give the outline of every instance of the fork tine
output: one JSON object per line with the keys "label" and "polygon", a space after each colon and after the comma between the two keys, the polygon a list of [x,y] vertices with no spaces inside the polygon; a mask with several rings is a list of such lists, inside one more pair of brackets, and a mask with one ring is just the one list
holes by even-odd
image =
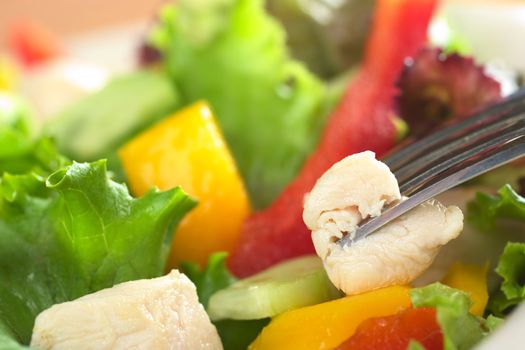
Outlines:
{"label": "fork tine", "polygon": [[486,172],[519,158],[525,155],[525,135],[520,136],[498,145],[477,157],[469,159],[463,163],[458,164],[452,171],[442,175],[442,177],[434,178],[434,183],[428,185],[420,188],[414,192],[410,198],[386,210],[379,216],[369,220],[360,225],[353,236],[347,235],[342,238],[338,241],[340,245],[344,246],[363,238],[422,203],[430,199],[443,192],[467,181]]}
{"label": "fork tine", "polygon": [[449,154],[434,160],[424,171],[415,173],[409,178],[400,184],[400,190],[403,195],[409,196],[426,184],[433,182],[433,178],[439,178],[443,172],[450,171],[462,163],[478,155],[484,154],[484,152],[500,145],[504,144],[510,140],[521,137],[525,135],[525,115],[521,113],[521,119],[519,123],[510,126],[496,135],[490,135],[472,143],[468,144]]}
{"label": "fork tine", "polygon": [[525,89],[521,89],[520,91],[508,97],[503,101],[480,112],[469,118],[442,129],[397,151],[383,160],[395,174],[399,169],[426,155],[440,146],[448,144],[471,131],[492,123],[495,119],[499,121],[507,119],[513,115],[515,111],[521,111],[525,110]]}
{"label": "fork tine", "polygon": [[525,104],[510,111],[498,119],[489,121],[480,127],[467,130],[460,136],[455,139],[451,138],[449,142],[445,141],[441,142],[433,149],[407,163],[394,169],[393,171],[400,184],[404,183],[414,176],[431,167],[437,162],[448,158],[452,155],[460,152],[467,147],[474,146],[484,139],[498,136],[502,130],[508,130],[515,127],[524,120]]}
{"label": "fork tine", "polygon": [[496,120],[491,120],[478,128],[471,128],[465,131],[455,139],[449,137],[437,145],[435,149],[430,149],[425,153],[418,156],[416,154],[412,155],[412,158],[417,156],[409,162],[404,164],[397,164],[397,167],[391,168],[400,184],[406,181],[411,177],[428,167],[437,160],[456,152],[467,145],[473,144],[483,138],[494,135],[501,131],[512,127],[523,119],[521,113],[525,113],[525,105],[510,111]]}

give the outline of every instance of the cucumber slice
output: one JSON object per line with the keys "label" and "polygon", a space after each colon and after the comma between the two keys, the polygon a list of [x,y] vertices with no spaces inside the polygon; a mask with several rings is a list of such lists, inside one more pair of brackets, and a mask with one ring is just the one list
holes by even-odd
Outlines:
{"label": "cucumber slice", "polygon": [[260,319],[277,315],[288,310],[315,304],[334,299],[342,295],[332,284],[327,276],[320,259],[316,256],[307,256],[287,261],[246,279],[241,280],[222,290],[212,295],[209,301],[207,311],[212,320],[228,319],[245,320]]}

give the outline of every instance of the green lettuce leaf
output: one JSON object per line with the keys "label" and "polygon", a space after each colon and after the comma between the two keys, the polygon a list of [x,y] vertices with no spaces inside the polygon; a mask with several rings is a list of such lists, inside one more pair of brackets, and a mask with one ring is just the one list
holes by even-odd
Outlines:
{"label": "green lettuce leaf", "polygon": [[503,281],[499,291],[494,294],[489,300],[488,309],[496,315],[503,316],[509,312],[515,306],[525,299],[525,243],[520,243],[508,242],[501,256],[495,271],[502,277]]}
{"label": "green lettuce leaf", "polygon": [[227,256],[226,252],[213,253],[209,258],[208,263],[205,269],[200,268],[199,264],[188,262],[182,263],[182,270],[196,286],[200,303],[207,307],[209,299],[216,291],[223,289],[231,285],[236,279],[228,270],[225,263]]}
{"label": "green lettuce leaf", "polygon": [[0,342],[10,335],[23,344],[29,343],[35,317],[43,310],[56,303],[72,300],[86,294],[129,280],[155,277],[162,274],[174,226],[194,205],[194,201],[178,188],[165,192],[151,191],[138,199],[132,198],[125,186],[112,181],[107,174],[105,160],[92,163],[74,163],[55,172],[46,178],[34,172],[23,175],[2,174],[0,185],[0,320],[7,332],[0,333]]}
{"label": "green lettuce leaf", "polygon": [[27,350],[31,348],[22,345],[17,342],[14,338],[14,337],[5,325],[0,321],[0,349],[5,350]]}
{"label": "green lettuce leaf", "polygon": [[250,344],[254,341],[265,326],[270,322],[270,318],[264,318],[266,319],[254,320],[246,320],[242,321],[236,320],[222,320],[213,322],[217,329],[225,350],[246,350]]}
{"label": "green lettuce leaf", "polygon": [[67,156],[78,161],[92,161],[113,155],[117,148],[134,135],[175,110],[179,105],[179,98],[175,88],[169,79],[158,73],[144,70],[131,73],[118,77],[111,81],[100,91],[87,97],[67,108],[54,118],[46,125],[45,132],[53,137],[56,141],[59,149]]}
{"label": "green lettuce leaf", "polygon": [[497,317],[493,315],[489,315],[486,319],[484,325],[486,330],[485,335],[489,334],[495,330],[503,324],[504,320],[503,318]]}
{"label": "green lettuce leaf", "polygon": [[54,143],[48,138],[34,138],[34,122],[29,105],[22,99],[15,95],[0,92],[0,176],[5,172],[13,174],[24,174],[31,171],[36,172],[44,176],[49,174],[66,163],[68,159],[60,155]]}
{"label": "green lettuce leaf", "polygon": [[425,350],[425,347],[419,342],[415,340],[411,340],[408,345],[407,350]]}
{"label": "green lettuce leaf", "polygon": [[[236,279],[227,268],[225,263],[228,253],[220,252],[211,255],[206,268],[202,270],[197,263],[186,262],[182,264],[182,270],[196,286],[199,300],[203,305],[207,306],[210,296],[216,292],[229,286],[234,283]],[[213,322],[217,329],[225,350],[245,350],[258,335],[262,329],[269,323],[270,319],[266,319],[245,321],[231,320],[223,320]]]}
{"label": "green lettuce leaf", "polygon": [[48,138],[44,137],[28,143],[28,147],[21,153],[14,157],[5,158],[0,160],[0,174],[4,173],[4,172],[12,174],[24,174],[31,171],[43,175],[43,176],[48,175],[55,170],[67,164],[68,160],[59,153],[53,141]]}
{"label": "green lettuce leaf", "polygon": [[286,30],[288,46],[293,56],[304,62],[314,72],[323,78],[333,78],[361,61],[365,42],[368,36],[372,13],[375,1],[349,0],[333,2],[321,0],[312,1],[296,0],[266,0],[266,6],[270,14],[277,18]]}
{"label": "green lettuce leaf", "polygon": [[499,317],[505,317],[518,303],[519,305],[520,300],[508,299],[502,291],[498,290],[491,295],[490,296],[487,306],[487,310]]}
{"label": "green lettuce leaf", "polygon": [[525,243],[511,243],[513,242],[507,244],[497,266],[496,271],[503,279],[501,287],[502,290],[509,299],[519,298],[521,299],[525,298]]}
{"label": "green lettuce leaf", "polygon": [[[476,198],[467,204],[467,220],[470,224],[484,232],[490,232],[504,227],[498,224],[508,223],[509,221],[517,223],[525,223],[525,199],[512,189],[511,185],[506,185],[499,189],[497,196],[483,193],[477,193]],[[491,295],[487,307],[488,310],[497,316],[505,316],[518,304],[525,298],[525,243],[519,243],[509,242],[505,247],[495,271],[503,280],[500,289]],[[511,231],[517,230],[517,226],[512,226]]]}
{"label": "green lettuce leaf", "polygon": [[29,105],[19,97],[5,92],[0,92],[0,161],[14,157],[26,152],[31,146],[31,137],[34,133],[33,120]]}
{"label": "green lettuce leaf", "polygon": [[476,198],[467,205],[467,221],[475,227],[483,231],[488,232],[494,229],[499,219],[509,219],[525,221],[525,199],[515,192],[510,185],[506,185],[498,191],[498,195],[491,195],[483,193],[477,193]]}
{"label": "green lettuce leaf", "polygon": [[53,143],[48,139],[34,139],[35,130],[33,117],[29,106],[21,97],[14,95],[0,92],[0,174],[7,172],[18,174],[25,173],[31,170],[48,174],[59,166],[64,164],[65,159],[59,155]]}
{"label": "green lettuce leaf", "polygon": [[472,302],[466,293],[446,286],[439,283],[436,283],[422,288],[412,289],[410,292],[412,303],[414,307],[434,307],[437,311],[437,318],[442,330],[444,337],[444,346],[445,350],[455,350],[470,349],[483,338],[485,332],[484,325],[484,321],[470,314],[469,311]]}
{"label": "green lettuce leaf", "polygon": [[264,0],[181,0],[163,7],[159,14],[159,23],[151,33],[151,42],[163,52],[166,68],[179,89],[184,105],[205,98],[213,108],[225,137],[245,181],[254,206],[260,208],[268,205],[297,172],[305,158],[317,143],[320,126],[326,113],[323,100],[326,92],[324,84],[299,63],[291,59],[286,49],[284,29],[264,11]]}

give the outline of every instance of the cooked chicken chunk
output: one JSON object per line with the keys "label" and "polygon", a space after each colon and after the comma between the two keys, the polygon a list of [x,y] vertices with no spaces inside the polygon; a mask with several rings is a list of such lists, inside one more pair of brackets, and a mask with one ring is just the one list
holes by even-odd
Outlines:
{"label": "cooked chicken chunk", "polygon": [[317,253],[323,260],[325,268],[331,280],[336,286],[347,294],[356,294],[383,287],[411,282],[430,266],[442,246],[459,235],[463,227],[463,216],[460,209],[454,206],[445,207],[435,200],[428,201],[380,229],[371,235],[348,246],[342,247],[336,241],[345,235],[353,235],[359,223],[366,218],[379,215],[385,205],[402,199],[396,179],[386,165],[376,160],[373,152],[362,152],[348,157],[335,164],[321,177],[305,200],[303,220],[312,232],[312,237]]}
{"label": "cooked chicken chunk", "polygon": [[215,328],[210,321],[203,307],[198,301],[195,286],[187,277],[175,270],[165,276],[148,280],[131,281],[85,296],[73,301],[55,305],[39,314],[36,320],[30,346],[35,349],[73,349],[78,350],[91,349],[95,350],[116,349],[153,349],[157,350],[168,349],[222,349],[221,341]]}

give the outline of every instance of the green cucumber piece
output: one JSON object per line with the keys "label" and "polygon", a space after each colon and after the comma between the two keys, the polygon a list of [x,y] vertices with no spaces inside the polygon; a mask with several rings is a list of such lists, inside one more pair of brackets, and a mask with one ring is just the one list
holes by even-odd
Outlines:
{"label": "green cucumber piece", "polygon": [[316,256],[306,256],[284,262],[248,278],[236,282],[229,287],[219,291],[212,295],[209,301],[207,311],[212,320],[228,319],[245,320],[259,319],[275,316],[286,311],[331,300],[340,297],[341,293],[332,285],[327,276],[321,260]]}
{"label": "green cucumber piece", "polygon": [[132,137],[176,110],[180,105],[180,97],[177,90],[169,78],[154,71],[142,70],[116,77],[112,80],[101,90],[69,106],[48,122],[45,128],[45,133],[54,138],[61,152],[72,159],[79,161],[91,161],[107,157],[114,154],[116,150]]}

